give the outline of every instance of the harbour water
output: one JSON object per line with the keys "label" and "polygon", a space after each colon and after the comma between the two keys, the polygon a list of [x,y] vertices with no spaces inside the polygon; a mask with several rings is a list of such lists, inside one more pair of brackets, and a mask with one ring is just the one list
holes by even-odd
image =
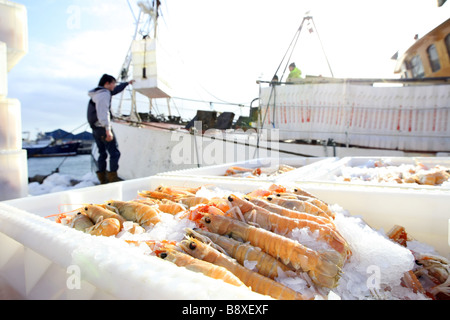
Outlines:
{"label": "harbour water", "polygon": [[60,174],[70,176],[74,179],[80,180],[84,176],[88,173],[95,172],[94,165],[92,160],[92,156],[90,155],[80,155],[68,157],[53,157],[31,158],[28,159],[28,176],[33,177],[37,175],[41,175],[45,176],[49,175],[53,173],[58,169]]}
{"label": "harbour water", "polygon": [[95,186],[99,183],[95,173],[95,167],[91,155],[76,155],[78,156],[66,157],[28,158],[28,175],[31,179],[37,175],[44,176],[48,176],[41,183],[37,181],[29,182],[28,189],[29,196],[37,196],[45,194]]}

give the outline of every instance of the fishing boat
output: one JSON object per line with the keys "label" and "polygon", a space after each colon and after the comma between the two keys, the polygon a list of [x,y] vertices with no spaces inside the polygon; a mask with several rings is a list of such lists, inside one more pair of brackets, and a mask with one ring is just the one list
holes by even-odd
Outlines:
{"label": "fishing boat", "polygon": [[418,79],[440,77],[449,77],[450,73],[450,61],[449,57],[450,51],[450,19],[447,20],[424,36],[416,41],[397,61],[397,64],[394,72],[401,75],[402,79]]}
{"label": "fishing boat", "polygon": [[27,140],[23,140],[22,147],[23,145],[23,149],[27,151],[27,158],[40,157],[59,157],[76,156],[81,143],[80,141],[66,141],[64,142],[55,140],[55,139],[49,136],[39,136],[39,134],[37,139],[33,141]]}
{"label": "fishing boat", "polygon": [[[258,81],[260,95],[250,102],[248,116],[236,118],[233,112],[217,112],[213,110],[197,110],[196,116],[187,123],[169,114],[168,118],[158,117],[153,114],[155,104],[166,102],[169,111],[173,108],[175,97],[171,91],[169,75],[157,32],[161,1],[141,1],[135,36],[118,78],[124,80],[131,76],[136,82],[131,90],[131,105],[129,115],[122,112],[123,94],[114,108],[113,128],[121,150],[119,174],[125,180],[149,176],[162,172],[242,161],[258,158],[300,157],[394,156],[399,157],[448,155],[450,151],[450,104],[449,37],[450,19],[444,22],[420,39],[399,59],[395,72],[402,77],[387,79],[355,79],[314,76],[296,79],[286,79]],[[292,42],[296,43],[300,34],[306,28],[318,35],[312,15],[305,15]],[[137,94],[148,98],[149,112],[144,114],[137,111]],[[281,66],[290,62],[283,59],[274,75],[285,74]],[[150,30],[144,34],[136,31],[144,25]],[[290,46],[284,56],[289,57],[294,47]],[[422,62],[420,70],[418,56]]]}

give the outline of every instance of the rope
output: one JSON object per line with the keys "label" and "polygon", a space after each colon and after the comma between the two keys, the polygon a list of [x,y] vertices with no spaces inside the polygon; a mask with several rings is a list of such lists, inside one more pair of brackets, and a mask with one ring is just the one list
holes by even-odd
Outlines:
{"label": "rope", "polygon": [[295,39],[295,43],[293,47],[292,48],[291,52],[289,56],[289,59],[286,60],[286,65],[283,72],[282,77],[281,76],[280,80],[283,78],[286,71],[288,67],[289,63],[291,60],[292,54],[293,56],[294,49],[296,46],[303,26],[303,24],[305,20],[303,20],[297,32]]}
{"label": "rope", "polygon": [[[316,156],[313,156],[296,152],[284,150],[275,149],[268,146],[257,146],[256,150],[257,149],[262,149],[270,151],[278,151],[279,153],[292,155],[297,156],[306,157],[310,157],[314,158]],[[243,142],[236,140],[228,140],[218,137],[207,137],[215,141],[220,141],[224,142],[233,143],[237,145],[243,145],[243,146],[255,148],[255,145],[251,144],[247,142]],[[122,121],[133,124],[140,124],[144,126],[153,127],[147,123],[143,124],[144,123],[138,123],[131,120],[127,120],[121,119],[121,121]],[[187,135],[191,135],[199,137],[194,132],[182,131],[178,131],[178,133],[182,133]],[[158,128],[166,131],[173,132],[173,130],[168,128]],[[197,159],[199,159],[199,155],[197,155]],[[198,163],[198,167],[200,167],[200,163]],[[201,135],[201,137],[206,137],[202,135]],[[198,152],[197,148],[195,152]]]}
{"label": "rope", "polygon": [[[311,17],[304,17],[299,27],[296,31],[293,38],[280,63],[274,75],[274,77],[278,73],[290,50],[291,50],[289,57],[287,61],[286,66],[283,71],[283,73],[280,79],[279,78],[280,82],[284,76],[286,69],[294,51],[294,49],[297,44],[305,20],[309,19]],[[275,91],[275,85],[277,84],[272,84],[272,87],[268,101],[262,124],[263,122],[264,124],[269,109],[271,98]],[[260,135],[262,133],[258,133],[257,142],[257,146],[259,149]],[[275,94],[274,96],[274,117],[275,115]],[[274,128],[275,127],[275,123],[273,122],[272,124]]]}
{"label": "rope", "polygon": [[200,100],[185,98],[176,97],[172,97],[172,99],[184,100],[187,101],[204,103],[211,104],[215,104],[232,105],[242,107],[248,107],[244,104],[240,103],[234,103],[223,101],[217,102],[212,101]]}
{"label": "rope", "polygon": [[324,55],[330,71],[332,77],[334,78],[334,75],[330,64],[328,58],[324,49],[323,44],[319,35],[318,31],[316,27],[313,19],[311,17],[311,20],[312,22],[318,38]]}
{"label": "rope", "polygon": [[59,173],[59,170],[60,168],[64,163],[67,159],[68,157],[66,156],[57,168],[53,171],[52,170],[52,174],[55,173]]}
{"label": "rope", "polygon": [[285,53],[285,54],[282,59],[274,75],[276,75],[281,67],[281,66],[294,42],[297,37],[298,40],[298,35],[300,30],[301,30],[303,23],[304,20],[303,20],[300,26],[297,30],[288,48]]}
{"label": "rope", "polygon": [[[287,69],[295,48],[296,47],[304,24],[306,20],[311,20],[316,31],[320,43],[331,73],[334,78],[333,73],[327,57],[324,50],[322,43],[314,23],[312,16],[305,16],[302,21],[294,36],[279,65],[274,75],[275,76],[279,71],[289,52],[290,51],[289,57],[286,61],[286,65],[284,69],[281,77],[279,80],[281,81],[283,78]],[[272,125],[275,129],[275,109],[276,105],[275,100],[276,99],[275,88],[276,84],[272,83],[272,87],[268,101],[262,124],[264,124],[270,106],[270,102],[272,98],[272,94],[274,97],[273,118]],[[259,148],[260,133],[258,135],[257,145]]]}

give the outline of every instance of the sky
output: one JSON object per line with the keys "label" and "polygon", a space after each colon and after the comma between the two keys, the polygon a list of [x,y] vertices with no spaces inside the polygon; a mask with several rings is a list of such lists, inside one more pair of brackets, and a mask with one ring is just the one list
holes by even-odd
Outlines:
{"label": "sky", "polygon": [[[163,0],[162,15],[159,22],[159,35],[165,60],[173,67],[169,73],[173,81],[173,96],[216,102],[230,102],[247,106],[237,108],[236,113],[246,115],[251,101],[258,96],[259,86],[257,80],[270,80],[277,69],[305,15],[313,16],[315,32],[309,34],[306,23],[291,58],[305,74],[331,76],[325,58],[325,54],[335,77],[390,78],[399,76],[393,74],[395,63],[391,58],[395,52],[404,50],[413,43],[414,34],[422,36],[450,17],[450,3],[438,8],[436,0],[254,0]],[[39,131],[46,132],[61,129],[75,133],[87,130],[86,111],[88,100],[87,92],[96,87],[102,74],[107,73],[118,76],[135,32],[134,15],[138,14],[137,0],[16,0],[27,7],[29,49],[27,55],[8,73],[8,97],[21,101],[22,131],[29,131],[32,139]],[[195,109],[224,108],[222,104],[195,104],[174,100],[171,110],[175,116],[179,112],[183,117],[195,115]],[[148,99],[139,96],[139,112],[148,112]],[[169,113],[160,105],[156,104],[154,112]],[[283,72],[286,61],[279,72],[279,77]],[[191,107],[191,114],[185,109]]]}

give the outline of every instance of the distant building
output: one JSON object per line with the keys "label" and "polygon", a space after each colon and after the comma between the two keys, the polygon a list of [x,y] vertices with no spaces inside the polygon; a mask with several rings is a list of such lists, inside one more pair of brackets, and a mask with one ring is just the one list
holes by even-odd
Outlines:
{"label": "distant building", "polygon": [[44,136],[51,137],[56,140],[61,140],[65,141],[74,140],[94,140],[92,134],[92,133],[86,131],[75,135],[61,129],[57,129],[57,130],[50,132],[46,132]]}
{"label": "distant building", "polygon": [[84,132],[83,132],[73,136],[74,139],[76,140],[80,140],[93,141],[94,139],[92,133],[86,131]]}

